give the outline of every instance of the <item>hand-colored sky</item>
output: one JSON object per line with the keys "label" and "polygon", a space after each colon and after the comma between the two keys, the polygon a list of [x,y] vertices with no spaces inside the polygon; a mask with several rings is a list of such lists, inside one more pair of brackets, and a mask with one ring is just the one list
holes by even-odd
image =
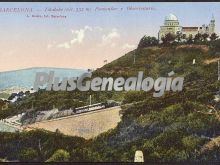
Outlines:
{"label": "hand-colored sky", "polygon": [[[208,24],[213,13],[216,20],[216,32],[220,35],[220,3],[157,3],[68,3],[38,3],[0,3],[0,8],[8,8],[6,7],[21,8],[28,7],[33,9],[32,13],[24,13],[8,13],[0,12],[0,21],[1,25],[0,32],[0,71],[4,71],[34,67],[50,67],[73,68],[97,68],[102,66],[105,59],[109,62],[123,55],[136,47],[141,37],[145,35],[157,36],[159,30],[159,26],[163,24],[165,16],[171,13],[175,14],[178,18],[181,26],[200,26],[203,24]],[[90,8],[92,11],[76,12],[45,12],[45,8],[56,8]],[[62,18],[32,18],[31,15],[61,15],[66,16],[66,19]],[[152,7],[152,10],[127,10],[127,7]],[[112,7],[120,9],[116,11],[106,11],[94,10],[100,8]]]}

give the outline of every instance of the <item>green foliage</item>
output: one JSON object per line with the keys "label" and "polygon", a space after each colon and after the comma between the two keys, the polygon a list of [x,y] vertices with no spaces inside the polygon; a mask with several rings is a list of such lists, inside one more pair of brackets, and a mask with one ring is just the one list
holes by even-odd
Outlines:
{"label": "green foliage", "polygon": [[192,152],[199,147],[204,143],[204,139],[202,139],[202,138],[191,135],[190,136],[184,137],[182,140],[183,146],[187,151]]}
{"label": "green foliage", "polygon": [[46,162],[66,162],[70,160],[70,156],[69,152],[66,151],[62,149],[60,149],[56,151]]}
{"label": "green foliage", "polygon": [[201,43],[201,42],[203,38],[201,33],[197,33],[194,38],[194,42],[197,43]]}
{"label": "green foliage", "polygon": [[213,41],[217,39],[219,37],[216,33],[212,33],[210,37],[211,41]]}
{"label": "green foliage", "polygon": [[57,132],[58,133],[54,133],[42,130],[35,130],[33,131],[26,132],[18,133],[20,132],[14,133],[5,133],[1,132],[0,135],[0,153],[1,157],[5,157],[9,160],[31,161],[44,161],[50,158],[53,153],[59,149],[63,147],[66,151],[71,152],[74,148],[78,148],[83,147],[84,143],[85,143],[85,139],[78,137],[74,137],[66,136]]}
{"label": "green foliage", "polygon": [[220,52],[220,39],[218,39],[213,41],[212,41],[210,46],[212,51],[214,52],[212,53],[215,53]]}
{"label": "green foliage", "polygon": [[207,41],[207,39],[209,36],[209,34],[205,33],[203,34],[202,35],[203,41]]}
{"label": "green foliage", "polygon": [[21,150],[19,154],[19,160],[26,162],[38,161],[37,160],[38,156],[38,152],[34,149],[30,148],[26,148],[26,149]]}
{"label": "green foliage", "polygon": [[176,38],[178,42],[179,44],[183,38],[183,34],[181,32],[177,32],[176,37]]}
{"label": "green foliage", "polygon": [[187,44],[192,44],[193,42],[193,37],[194,36],[190,35],[189,36],[187,39]]}
{"label": "green foliage", "polygon": [[[154,78],[161,76],[167,76],[167,73],[173,70],[176,76],[184,76],[184,87],[182,92],[166,92],[162,97],[156,98],[152,98],[152,91],[148,92],[139,91],[117,92],[113,91],[103,92],[94,92],[90,91],[82,94],[78,91],[72,92],[53,92],[41,91],[25,99],[14,104],[10,104],[9,111],[0,113],[1,116],[5,116],[23,111],[31,107],[33,101],[36,110],[41,110],[50,108],[54,105],[60,109],[78,106],[88,104],[89,95],[92,95],[92,102],[94,103],[113,98],[116,100],[123,101],[121,121],[116,128],[101,134],[98,137],[88,140],[82,138],[65,136],[58,132],[54,133],[40,130],[20,133],[0,133],[0,157],[10,160],[23,160],[27,159],[26,155],[33,157],[32,160],[41,161],[61,161],[63,160],[77,162],[100,162],[98,161],[111,162],[123,161],[128,162],[133,161],[135,150],[143,150],[145,161],[164,162],[170,161],[175,162],[204,161],[220,160],[219,147],[215,148],[203,154],[202,157],[198,155],[202,147],[212,138],[216,136],[220,127],[219,117],[215,113],[209,114],[209,105],[215,106],[218,111],[218,106],[213,100],[214,96],[219,89],[220,84],[217,80],[217,62],[208,64],[204,61],[219,57],[220,46],[219,39],[204,43],[207,45],[198,45],[204,42],[202,36],[197,36],[199,39],[195,45],[193,38],[188,39],[188,43],[193,45],[177,45],[158,47],[149,47],[132,51],[114,61],[95,71],[93,76],[110,76],[114,77],[122,76],[127,77],[132,76],[136,76],[138,71],[144,71],[144,76],[151,76]],[[193,59],[196,59],[196,64],[192,65]],[[133,62],[134,54],[136,59],[135,63]],[[168,39],[170,43],[174,40]],[[60,152],[61,147],[64,151]]]}
{"label": "green foliage", "polygon": [[158,41],[155,37],[145,36],[143,37],[142,37],[138,45],[138,48],[143,49],[141,48],[146,48],[152,46],[157,46],[158,45]]}
{"label": "green foliage", "polygon": [[174,34],[170,33],[169,33],[165,35],[166,36],[161,38],[161,39],[164,45],[167,45],[173,43],[176,38],[176,36]]}
{"label": "green foliage", "polygon": [[141,101],[145,99],[146,99],[147,95],[146,92],[142,91],[129,91],[125,94],[123,102],[124,104],[129,103]]}

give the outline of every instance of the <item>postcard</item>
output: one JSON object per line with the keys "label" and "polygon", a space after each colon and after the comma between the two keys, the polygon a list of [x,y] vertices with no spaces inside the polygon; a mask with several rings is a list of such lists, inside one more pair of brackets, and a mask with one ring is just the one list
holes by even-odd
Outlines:
{"label": "postcard", "polygon": [[0,2],[0,9],[0,101],[0,162],[94,162],[138,162],[153,163],[174,162],[178,163],[207,162],[220,162],[220,37],[220,2],[201,2],[197,3],[189,2],[170,3],[160,2],[54,2]]}

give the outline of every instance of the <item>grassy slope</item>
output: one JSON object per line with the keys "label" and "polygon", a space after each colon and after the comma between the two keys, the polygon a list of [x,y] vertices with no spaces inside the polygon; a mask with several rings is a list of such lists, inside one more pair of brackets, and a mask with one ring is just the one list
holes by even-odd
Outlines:
{"label": "grassy slope", "polygon": [[[215,51],[211,51],[208,46],[202,45],[183,45],[171,48],[148,48],[140,50],[136,50],[136,63],[133,64],[134,51],[129,53],[96,71],[96,75],[112,75],[113,77],[122,76],[131,76],[136,75],[138,71],[144,70],[146,75],[153,77],[166,76],[167,78],[167,73],[173,70],[176,73],[175,76],[184,76],[184,91],[177,93],[169,92],[159,98],[152,98],[152,93],[136,92],[128,92],[125,96],[124,102],[129,103],[133,101],[136,102],[132,107],[124,107],[122,113],[124,114],[122,121],[116,129],[98,137],[93,143],[95,149],[102,152],[106,160],[112,161],[116,160],[125,161],[133,161],[134,150],[143,149],[146,161],[177,161],[216,160],[220,160],[219,156],[215,156],[217,151],[209,151],[205,153],[200,152],[200,149],[209,141],[208,138],[215,137],[220,127],[219,117],[214,113],[208,113],[210,105],[216,105],[213,101],[215,92],[218,91],[220,83],[217,80],[217,62],[214,60],[210,63],[206,63],[212,59],[220,58]],[[107,158],[109,150],[113,150],[111,158]],[[104,145],[98,146],[95,142],[99,143],[99,141],[103,141]],[[147,64],[152,64],[147,69],[143,66]],[[196,59],[196,64],[192,65],[193,59]],[[215,152],[214,156],[208,152]],[[117,155],[122,152],[121,156]]]}
{"label": "grassy slope", "polygon": [[[84,146],[73,149],[72,155],[78,155],[79,160],[73,158],[72,162],[78,160],[85,161],[133,161],[133,157],[136,150],[140,149],[144,151],[144,156],[146,161],[189,161],[204,160],[211,161],[220,159],[218,155],[218,147],[204,152],[200,152],[204,145],[209,143],[209,137],[215,137],[220,127],[219,119],[215,112],[208,114],[210,104],[214,105],[213,99],[215,92],[219,90],[220,83],[217,80],[217,62],[207,63],[207,60],[214,59],[220,57],[215,51],[211,51],[207,46],[190,45],[173,47],[160,47],[148,48],[140,50],[136,50],[136,63],[133,65],[134,51],[131,52],[95,71],[94,76],[111,76],[115,77],[122,76],[136,76],[138,71],[144,71],[146,76],[154,77],[167,76],[167,73],[173,70],[177,75],[185,77],[184,84],[184,91],[175,93],[166,91],[165,95],[159,98],[153,98],[151,92],[111,92],[97,93],[96,100],[99,101],[108,98],[123,99],[125,103],[136,103],[131,106],[124,106],[122,111],[123,115],[122,120],[119,124],[116,129],[104,133],[92,140],[87,141]],[[45,94],[50,95],[44,99],[52,102],[57,93]],[[62,102],[62,96],[65,98],[72,94],[63,93],[58,99]],[[43,93],[33,97],[34,99],[46,95]],[[192,65],[193,59],[196,59],[196,64]],[[146,68],[146,63],[151,65]],[[27,103],[31,105],[30,101],[26,100]],[[20,107],[23,105],[21,102]],[[55,96],[50,98],[49,96]]]}

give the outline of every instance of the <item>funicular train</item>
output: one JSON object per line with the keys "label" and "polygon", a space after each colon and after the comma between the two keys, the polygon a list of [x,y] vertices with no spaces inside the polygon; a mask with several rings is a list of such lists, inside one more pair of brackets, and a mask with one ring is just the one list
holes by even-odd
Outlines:
{"label": "funicular train", "polygon": [[86,112],[98,110],[112,107],[117,106],[121,105],[120,104],[120,103],[113,100],[107,100],[107,101],[100,103],[98,103],[90,105],[80,107],[76,108],[73,109],[73,113],[84,113]]}

